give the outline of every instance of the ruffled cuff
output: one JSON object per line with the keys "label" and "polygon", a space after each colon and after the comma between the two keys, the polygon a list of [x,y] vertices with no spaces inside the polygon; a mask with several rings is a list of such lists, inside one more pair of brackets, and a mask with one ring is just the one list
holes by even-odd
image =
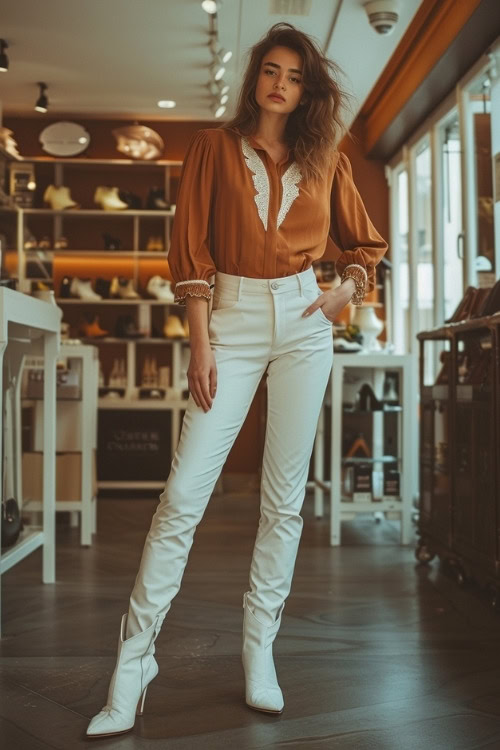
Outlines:
{"label": "ruffled cuff", "polygon": [[211,292],[210,285],[207,281],[199,279],[177,282],[175,286],[174,297],[174,302],[182,306],[185,306],[187,296],[192,296],[203,297],[210,301],[211,297]]}
{"label": "ruffled cuff", "polygon": [[358,264],[348,264],[345,268],[341,276],[341,284],[348,278],[351,278],[355,281],[356,289],[350,300],[351,303],[357,306],[361,306],[367,290],[367,286],[368,278],[367,273],[364,267]]}

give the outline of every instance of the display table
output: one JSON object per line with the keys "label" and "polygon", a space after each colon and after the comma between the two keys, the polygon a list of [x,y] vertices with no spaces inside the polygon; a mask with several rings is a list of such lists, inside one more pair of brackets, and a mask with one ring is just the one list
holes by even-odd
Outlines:
{"label": "display table", "polygon": [[[55,583],[55,446],[56,424],[56,364],[59,348],[61,310],[49,303],[6,288],[0,288],[0,377],[2,381],[0,392],[3,413],[5,394],[8,388],[16,391],[15,406],[19,406],[20,380],[24,358],[28,355],[44,356],[44,411],[43,444],[43,523],[41,527],[26,527],[14,545],[0,552],[0,576],[38,547],[43,546],[42,579],[44,583]],[[20,424],[20,409],[15,407],[13,445],[19,444]],[[0,461],[0,487],[5,487],[3,461]],[[3,383],[4,362],[9,375],[9,382]],[[17,489],[21,486],[20,477],[16,476],[12,485]],[[19,467],[19,462],[14,460],[12,466]],[[3,441],[3,435],[0,429],[0,441]],[[16,468],[16,474],[21,470]]]}
{"label": "display table", "polygon": [[[401,521],[401,544],[410,544],[411,524],[416,465],[415,446],[418,446],[416,388],[416,374],[412,355],[368,354],[347,354],[336,352],[329,384],[320,415],[314,449],[314,476],[312,482],[314,489],[315,517],[323,517],[323,504],[325,491],[330,496],[330,542],[332,546],[340,544],[341,521],[354,518],[359,513],[384,513],[397,515]],[[357,462],[383,467],[390,459],[384,455],[383,428],[384,411],[373,411],[373,449],[371,458],[361,459],[349,459],[342,456],[343,423],[346,413],[357,413],[342,407],[345,402],[344,392],[346,373],[357,373],[361,382],[365,380],[371,384],[377,398],[382,399],[383,380],[386,372],[398,372],[400,406],[394,410],[399,412],[397,454],[391,464],[398,464],[400,476],[400,494],[396,497],[357,502],[347,497],[342,485],[342,467]],[[331,444],[330,455],[331,482],[325,479],[324,461],[325,449],[325,410],[330,403]]]}

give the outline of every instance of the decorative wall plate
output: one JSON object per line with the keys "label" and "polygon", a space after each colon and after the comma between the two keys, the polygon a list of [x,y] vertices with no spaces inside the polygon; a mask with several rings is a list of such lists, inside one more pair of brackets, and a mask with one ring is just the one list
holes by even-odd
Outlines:
{"label": "decorative wall plate", "polygon": [[73,122],[67,121],[60,121],[47,126],[40,134],[39,139],[42,145],[43,150],[52,155],[61,157],[78,155],[88,148],[90,141],[90,136],[83,126]]}

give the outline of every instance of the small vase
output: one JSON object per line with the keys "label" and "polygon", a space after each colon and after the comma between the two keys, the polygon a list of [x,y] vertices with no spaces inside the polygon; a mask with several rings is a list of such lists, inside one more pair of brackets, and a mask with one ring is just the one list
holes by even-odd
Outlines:
{"label": "small vase", "polygon": [[373,305],[367,304],[356,308],[352,321],[353,325],[358,325],[363,338],[363,352],[372,352],[381,351],[382,347],[377,338],[384,328],[384,324],[377,316]]}

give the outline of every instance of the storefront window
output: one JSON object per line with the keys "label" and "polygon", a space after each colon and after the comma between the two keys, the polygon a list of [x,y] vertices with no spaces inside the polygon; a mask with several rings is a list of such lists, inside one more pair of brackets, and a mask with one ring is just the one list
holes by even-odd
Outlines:
{"label": "storefront window", "polygon": [[456,114],[444,127],[442,143],[442,184],[443,192],[442,209],[443,213],[442,218],[444,258],[444,320],[450,317],[464,294],[464,237],[462,231],[462,198],[461,175],[461,148],[458,118]]}
{"label": "storefront window", "polygon": [[397,237],[397,251],[399,271],[399,304],[397,303],[397,313],[402,324],[398,326],[400,341],[397,342],[399,351],[407,351],[409,347],[410,333],[410,305],[409,282],[409,257],[408,253],[409,239],[408,172],[404,169],[397,174],[397,222],[398,226]]}

